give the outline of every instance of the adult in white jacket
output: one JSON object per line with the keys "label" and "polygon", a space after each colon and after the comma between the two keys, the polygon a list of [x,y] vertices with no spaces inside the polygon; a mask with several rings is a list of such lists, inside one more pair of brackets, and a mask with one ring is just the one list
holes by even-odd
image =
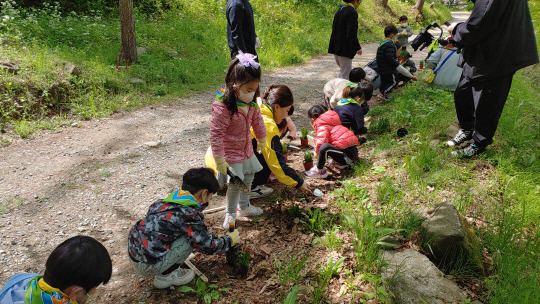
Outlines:
{"label": "adult in white jacket", "polygon": [[463,69],[457,65],[459,57],[457,50],[450,42],[446,46],[440,45],[437,49],[426,61],[426,67],[433,70],[438,70],[431,85],[435,88],[454,92],[458,84]]}

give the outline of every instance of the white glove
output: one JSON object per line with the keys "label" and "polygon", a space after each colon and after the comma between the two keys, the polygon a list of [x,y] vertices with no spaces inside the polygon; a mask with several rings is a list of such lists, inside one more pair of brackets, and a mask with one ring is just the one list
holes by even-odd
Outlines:
{"label": "white glove", "polygon": [[261,47],[261,43],[258,37],[256,37],[255,49],[256,48],[260,48]]}
{"label": "white glove", "polygon": [[222,173],[222,174],[227,175],[227,169],[229,168],[229,164],[226,162],[222,162],[220,163],[216,163],[216,170]]}
{"label": "white glove", "polygon": [[262,139],[257,142],[257,152],[259,153],[263,153],[261,152],[265,149],[266,145],[266,138],[264,139]]}

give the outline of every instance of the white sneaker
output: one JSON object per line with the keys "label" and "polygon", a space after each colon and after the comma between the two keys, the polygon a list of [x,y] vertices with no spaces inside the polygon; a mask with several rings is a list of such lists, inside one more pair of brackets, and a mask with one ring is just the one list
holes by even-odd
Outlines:
{"label": "white sneaker", "polygon": [[162,289],[167,288],[173,285],[183,285],[187,284],[193,280],[196,274],[190,269],[179,268],[167,275],[156,275],[153,284],[155,288]]}
{"label": "white sneaker", "polygon": [[241,210],[237,210],[237,216],[246,217],[252,217],[261,215],[263,212],[262,208],[256,207],[250,204],[248,207]]}
{"label": "white sneaker", "polygon": [[230,213],[226,212],[226,215],[223,224],[223,228],[227,230],[229,229],[229,223],[235,223],[236,217],[236,213]]}
{"label": "white sneaker", "polygon": [[[336,161],[332,159],[329,162],[329,164],[341,170],[348,168],[349,167],[348,163],[347,165],[343,165]],[[346,160],[347,162],[347,159]]]}
{"label": "white sneaker", "polygon": [[253,199],[261,198],[269,196],[274,190],[274,189],[267,187],[264,186],[264,185],[260,185],[255,188],[251,190],[250,194],[250,198]]}

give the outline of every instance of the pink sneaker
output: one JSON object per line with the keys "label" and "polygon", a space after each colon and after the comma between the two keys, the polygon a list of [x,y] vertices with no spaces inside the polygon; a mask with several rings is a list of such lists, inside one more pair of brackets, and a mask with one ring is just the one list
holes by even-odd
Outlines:
{"label": "pink sneaker", "polygon": [[324,168],[320,170],[316,167],[314,167],[304,173],[304,176],[309,177],[307,178],[323,179],[327,177],[328,175],[327,171]]}

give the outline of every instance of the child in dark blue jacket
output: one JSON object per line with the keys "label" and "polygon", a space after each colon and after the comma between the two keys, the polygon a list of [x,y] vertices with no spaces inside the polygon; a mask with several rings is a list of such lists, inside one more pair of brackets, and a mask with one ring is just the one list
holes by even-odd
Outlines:
{"label": "child in dark blue jacket", "polygon": [[377,50],[376,58],[378,69],[378,73],[380,76],[381,81],[379,98],[389,100],[388,95],[397,84],[396,77],[396,70],[399,65],[399,62],[396,53],[398,48],[395,41],[398,31],[396,27],[391,24],[384,29],[385,40],[383,40]]}
{"label": "child in dark blue jacket", "polygon": [[349,83],[349,85],[344,88],[342,98],[334,109],[339,115],[342,125],[352,130],[356,136],[367,133],[367,129],[364,122],[364,117],[369,110],[369,106],[367,104],[367,100],[370,100],[372,96],[373,88],[370,83],[363,83],[359,84],[355,83]]}

